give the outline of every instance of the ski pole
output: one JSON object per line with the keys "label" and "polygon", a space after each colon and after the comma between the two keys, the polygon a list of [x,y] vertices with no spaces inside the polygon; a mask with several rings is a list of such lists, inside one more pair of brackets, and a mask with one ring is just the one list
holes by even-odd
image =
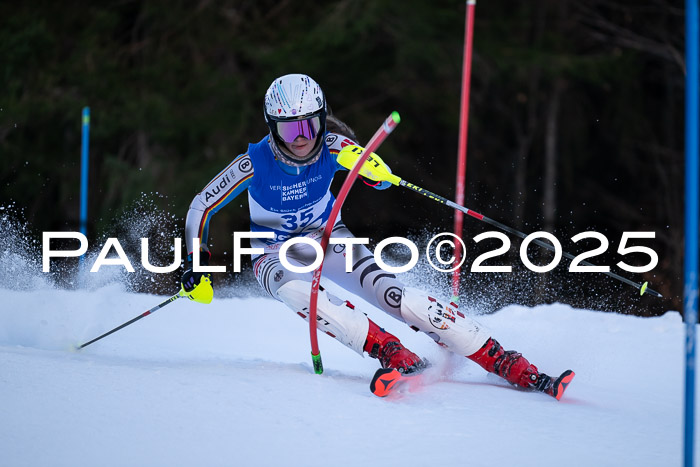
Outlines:
{"label": "ski pole", "polygon": [[[413,191],[421,194],[441,203],[459,210],[472,217],[494,226],[504,231],[524,239],[528,236],[526,234],[472,210],[457,204],[443,197],[401,179],[400,185]],[[602,273],[633,287],[640,291],[640,295],[647,293],[657,297],[664,297],[660,293],[648,287],[648,281],[641,284],[630,280],[622,276],[610,271],[601,271]],[[531,240],[536,244],[551,251],[556,251],[555,247],[538,239]],[[562,255],[570,260],[574,260],[575,256],[563,250]],[[580,264],[587,266],[594,266],[593,264],[581,259]]]}
{"label": "ski pole", "polygon": [[[458,210],[476,219],[487,223],[509,233],[524,239],[528,236],[524,233],[456,203],[450,200],[404,180],[390,172],[382,160],[376,154],[371,154],[360,170],[360,175],[375,181],[388,181],[394,185],[403,187],[425,196],[437,202]],[[648,293],[657,297],[664,297],[660,293],[648,287],[648,281],[641,284],[609,271],[601,271],[602,273],[633,287],[639,290],[641,295]],[[337,161],[346,168],[351,168],[355,165],[358,153],[363,153],[360,149],[347,148],[351,149],[339,153]],[[533,243],[551,251],[556,251],[555,247],[538,239],[532,239]],[[563,250],[562,256],[574,261],[575,256]],[[581,259],[580,264],[587,266],[595,266],[591,263]]]}
{"label": "ski pole", "polygon": [[182,297],[186,297],[195,302],[205,304],[211,303],[213,296],[213,289],[210,277],[205,275],[201,277],[200,281],[193,290],[186,291],[182,285],[179,292],[152,308],[146,311],[132,319],[109,331],[75,348],[79,350],[127,326],[153,313],[163,307]]}
{"label": "ski pole", "polygon": [[163,307],[184,296],[186,296],[181,294],[181,291],[161,303],[128,321],[101,335],[77,347],[77,351],[103,338],[108,336],[117,331],[149,315],[153,313]]}

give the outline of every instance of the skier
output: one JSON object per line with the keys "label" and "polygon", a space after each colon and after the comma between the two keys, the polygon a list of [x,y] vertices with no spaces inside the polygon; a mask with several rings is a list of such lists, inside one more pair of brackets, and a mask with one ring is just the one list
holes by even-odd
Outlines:
{"label": "skier", "polygon": [[[319,242],[334,202],[330,187],[335,171],[344,170],[336,161],[339,152],[357,149],[356,137],[346,125],[327,113],[326,99],[319,85],[307,75],[290,74],[275,79],[264,96],[264,116],[270,132],[256,144],[249,144],[247,151],[237,157],[194,197],[186,217],[186,239],[189,255],[181,281],[185,293],[192,293],[208,274],[192,271],[192,251],[199,249],[201,265],[207,265],[211,256],[206,245],[209,222],[214,214],[247,189],[252,233],[266,233],[271,238],[251,238],[251,246],[264,252],[253,258],[254,274],[261,286],[271,295],[308,320],[308,312],[312,273],[293,272],[284,268],[279,260],[279,248],[289,238],[304,236]],[[541,391],[559,399],[574,374],[569,370],[556,379],[542,373],[518,352],[504,350],[486,328],[451,306],[418,289],[405,286],[397,277],[382,270],[364,245],[354,244],[350,253],[344,245],[336,245],[325,252],[324,276],[414,329],[426,333],[440,345],[473,361],[517,386]],[[323,290],[319,290],[317,310],[318,328],[358,353],[378,359],[383,368],[396,369],[406,375],[425,368],[424,360],[404,346],[397,337],[380,327],[350,303]],[[309,244],[298,243],[288,249],[286,256],[290,263],[299,266],[307,266],[315,260],[316,252]],[[339,217],[333,229],[333,238],[354,239]],[[352,272],[345,273],[346,254],[352,253]],[[387,181],[373,187],[381,191],[391,185]]]}

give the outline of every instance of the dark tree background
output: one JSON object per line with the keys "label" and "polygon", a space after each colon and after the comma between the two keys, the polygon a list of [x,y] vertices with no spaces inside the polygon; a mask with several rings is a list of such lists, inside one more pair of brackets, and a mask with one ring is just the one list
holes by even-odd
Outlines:
{"label": "dark tree background", "polygon": [[[353,127],[365,143],[390,111],[399,110],[403,121],[379,152],[399,176],[447,197],[454,197],[465,6],[464,1],[302,0],[206,1],[114,1],[94,2],[3,2],[0,6],[0,199],[23,207],[28,221],[39,230],[78,230],[80,157],[80,110],[91,107],[90,232],[93,237],[144,192],[167,196],[166,210],[183,218],[193,195],[231,160],[267,132],[261,112],[264,92],[275,76],[293,72],[308,73],[323,86],[334,113]],[[576,254],[596,245],[573,244],[569,237],[586,230],[598,230],[612,241],[608,253],[594,259],[639,282],[647,280],[667,298],[635,297],[634,290],[602,275],[567,273],[564,265],[545,277],[518,268],[518,240],[513,238],[513,254],[500,260],[515,267],[514,275],[463,275],[466,296],[494,307],[514,302],[528,304],[556,301],[648,315],[681,308],[683,245],[684,13],[682,1],[552,0],[525,2],[490,0],[477,3],[474,37],[466,206],[523,231],[553,231],[566,250]],[[343,210],[343,217],[358,236],[418,235],[452,229],[452,212],[398,187],[381,193],[358,185]],[[623,258],[615,253],[623,231],[655,231],[656,240],[641,242],[659,253],[660,263],[650,274],[632,275],[613,266]],[[247,229],[247,201],[242,197],[215,216],[210,233],[218,255],[230,248],[230,232]],[[465,240],[491,228],[467,217]],[[496,245],[486,243],[467,252],[470,259]]]}

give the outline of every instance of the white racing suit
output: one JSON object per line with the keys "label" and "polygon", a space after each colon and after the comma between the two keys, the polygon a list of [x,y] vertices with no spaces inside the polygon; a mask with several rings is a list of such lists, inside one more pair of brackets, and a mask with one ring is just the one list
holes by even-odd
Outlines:
{"label": "white racing suit", "polygon": [[[189,253],[195,248],[194,237],[206,241],[210,217],[243,191],[248,190],[252,232],[273,232],[274,239],[251,239],[251,246],[261,248],[265,252],[254,260],[255,275],[262,287],[273,297],[283,301],[298,314],[307,319],[312,273],[297,273],[285,269],[280,262],[278,252],[282,243],[292,237],[305,236],[318,242],[335,200],[329,190],[335,171],[344,170],[335,160],[340,148],[356,143],[340,135],[328,133],[318,162],[299,169],[286,166],[275,160],[266,137],[258,143],[249,145],[248,152],[237,157],[194,198],[186,219],[186,239]],[[392,274],[382,270],[376,263],[371,252],[363,245],[353,245],[352,272],[345,272],[345,245],[331,245],[325,258],[323,276],[415,329],[425,332],[442,345],[464,356],[471,355],[482,347],[490,334],[480,325],[461,313],[418,290],[406,287]],[[361,354],[368,327],[368,320],[364,313],[324,291],[319,294],[318,315],[320,329]],[[288,249],[287,258],[293,264],[308,266],[315,258],[315,250],[308,245],[298,244]],[[331,237],[353,237],[339,219]]]}

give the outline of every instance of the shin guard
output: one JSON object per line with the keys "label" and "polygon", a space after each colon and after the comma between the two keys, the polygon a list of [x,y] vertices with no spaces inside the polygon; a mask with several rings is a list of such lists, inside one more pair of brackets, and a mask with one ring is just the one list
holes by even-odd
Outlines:
{"label": "shin guard", "polygon": [[490,333],[485,327],[463,314],[454,307],[445,304],[417,289],[406,286],[403,290],[401,305],[401,316],[411,327],[427,334],[440,345],[455,353],[465,356],[472,354],[481,348],[484,343],[489,339]]}
{"label": "shin guard", "polygon": [[[349,302],[340,300],[323,290],[319,290],[317,309],[317,327],[319,331],[324,332],[363,356],[363,349],[369,328],[369,321],[366,315],[352,306]],[[311,283],[300,280],[291,280],[278,289],[277,294],[284,303],[303,318],[308,321]]]}

